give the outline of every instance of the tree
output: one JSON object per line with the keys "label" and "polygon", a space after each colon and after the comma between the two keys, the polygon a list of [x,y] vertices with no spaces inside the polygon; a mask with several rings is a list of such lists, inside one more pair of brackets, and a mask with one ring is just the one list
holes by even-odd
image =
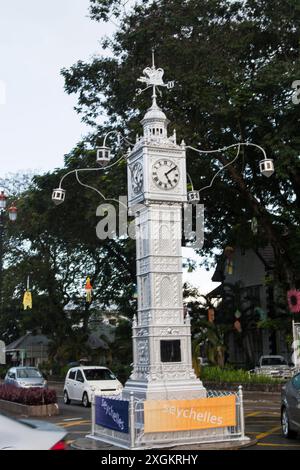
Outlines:
{"label": "tree", "polygon": [[[300,283],[298,273],[300,246],[299,219],[300,197],[299,187],[300,178],[298,122],[299,118],[298,108],[291,101],[291,83],[300,76],[298,31],[299,23],[299,4],[293,0],[269,2],[265,0],[238,2],[216,0],[188,1],[169,0],[139,2],[128,15],[122,16],[122,2],[91,0],[91,16],[95,21],[106,20],[113,14],[119,18],[120,26],[112,40],[104,40],[104,45],[112,53],[109,57],[95,58],[88,64],[80,61],[68,70],[63,69],[67,92],[79,94],[77,109],[83,120],[95,126],[95,133],[112,127],[129,131],[132,137],[140,128],[138,122],[149,105],[149,96],[136,96],[136,79],[150,59],[150,47],[156,47],[156,63],[165,69],[166,76],[176,80],[175,90],[163,96],[163,107],[177,131],[177,135],[192,145],[208,149],[220,148],[238,141],[254,142],[264,147],[268,156],[275,158],[276,176],[267,180],[259,175],[258,164],[262,154],[250,147],[242,148],[242,156],[236,164],[229,167],[215,183],[211,191],[201,193],[206,207],[206,241],[202,253],[210,253],[213,247],[221,246],[230,239],[248,247],[272,243],[276,256],[276,273],[279,281],[287,287]],[[231,157],[229,153],[220,153],[213,159],[188,152],[188,169],[196,188],[203,187]],[[259,224],[259,236],[252,235],[249,222],[255,216]],[[96,125],[96,119],[102,111],[107,115],[107,120],[99,130]],[[293,247],[281,237],[287,231]]]}

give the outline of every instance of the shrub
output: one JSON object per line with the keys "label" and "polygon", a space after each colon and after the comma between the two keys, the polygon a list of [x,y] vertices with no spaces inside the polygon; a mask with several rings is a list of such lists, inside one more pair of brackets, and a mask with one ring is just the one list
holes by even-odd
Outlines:
{"label": "shrub", "polygon": [[272,384],[281,383],[284,381],[279,379],[274,379],[270,377],[262,375],[251,374],[247,371],[241,369],[235,370],[231,368],[210,367],[206,366],[201,369],[201,373],[200,378],[204,381],[222,383],[235,383],[244,384],[249,383],[256,384],[254,383]]}
{"label": "shrub", "polygon": [[19,388],[9,385],[0,385],[0,399],[13,402],[31,406],[57,403],[56,391],[51,389],[31,388]]}
{"label": "shrub", "polygon": [[5,376],[7,371],[7,367],[5,366],[0,366],[0,379],[4,379]]}

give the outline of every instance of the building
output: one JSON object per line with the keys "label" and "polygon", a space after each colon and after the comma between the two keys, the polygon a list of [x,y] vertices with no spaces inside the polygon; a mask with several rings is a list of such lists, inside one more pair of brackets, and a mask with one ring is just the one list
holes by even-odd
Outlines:
{"label": "building", "polygon": [[273,274],[274,266],[274,253],[271,245],[256,250],[237,247],[226,247],[217,264],[212,280],[216,282],[222,282],[219,286],[208,294],[209,299],[219,299],[219,306],[215,312],[220,322],[231,323],[233,327],[228,335],[227,350],[227,362],[239,365],[255,365],[261,355],[276,354],[282,355],[289,361],[289,354],[284,331],[265,328],[258,328],[257,322],[278,319],[287,314],[286,309],[282,307],[280,298],[283,294],[277,286],[275,287]]}
{"label": "building", "polygon": [[26,334],[13,342],[6,346],[6,356],[7,364],[18,365],[34,366],[38,367],[42,363],[48,361],[48,351],[49,339],[44,335],[40,334],[34,335],[28,331]]}

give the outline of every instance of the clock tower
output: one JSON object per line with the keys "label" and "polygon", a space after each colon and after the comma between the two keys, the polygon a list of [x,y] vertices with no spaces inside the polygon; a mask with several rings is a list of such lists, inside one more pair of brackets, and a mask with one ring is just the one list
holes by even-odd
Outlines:
{"label": "clock tower", "polygon": [[201,382],[196,376],[192,367],[190,315],[184,315],[182,288],[182,207],[187,202],[186,185],[186,155],[184,141],[179,146],[176,141],[176,134],[169,136],[167,130],[169,121],[157,104],[156,87],[172,88],[173,82],[165,84],[163,80],[164,70],[155,68],[154,61],[152,67],[147,67],[139,81],[146,83],[146,89],[153,88],[152,105],[141,122],[143,129],[143,136],[137,137],[135,145],[128,155],[128,193],[129,209],[135,217],[137,274],[138,311],[133,321],[133,371],[125,386],[123,393],[126,398],[132,391],[136,397],[151,400],[176,399],[190,399],[206,396],[206,391]]}

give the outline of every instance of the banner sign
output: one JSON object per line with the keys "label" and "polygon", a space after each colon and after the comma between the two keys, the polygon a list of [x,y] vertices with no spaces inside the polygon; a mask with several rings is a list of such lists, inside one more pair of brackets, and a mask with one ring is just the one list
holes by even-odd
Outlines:
{"label": "banner sign", "polygon": [[127,433],[129,432],[128,419],[129,402],[124,400],[110,399],[103,396],[96,396],[95,411],[95,424],[120,432]]}
{"label": "banner sign", "polygon": [[144,404],[144,433],[157,432],[167,432],[187,430],[205,429],[232,426],[236,426],[236,397],[233,395],[222,397],[196,399],[190,400],[147,401]]}

